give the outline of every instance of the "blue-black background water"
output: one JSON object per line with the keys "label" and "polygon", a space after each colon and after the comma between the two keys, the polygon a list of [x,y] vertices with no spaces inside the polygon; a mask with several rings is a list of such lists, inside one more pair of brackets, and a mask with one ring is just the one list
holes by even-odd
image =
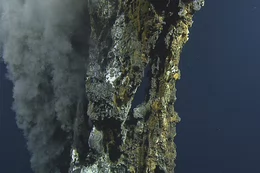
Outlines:
{"label": "blue-black background water", "polygon": [[181,65],[182,77],[178,84],[176,109],[182,119],[181,123],[177,126],[177,150],[176,173],[259,173],[260,169],[259,165],[260,145],[260,108],[260,84],[259,80],[260,54],[259,48],[260,30],[260,1],[254,0],[219,1],[213,0],[206,0],[205,7],[195,15],[194,24],[191,30],[190,39],[183,51],[181,58]]}
{"label": "blue-black background water", "polygon": [[[260,29],[260,1],[256,0],[239,0],[233,1],[219,0],[206,0],[205,7],[195,15],[194,24],[191,30],[190,39],[184,48],[181,58],[181,65],[182,77],[177,86],[177,96],[176,109],[182,119],[181,123],[177,127],[177,133],[176,141],[178,154],[176,164],[176,173],[260,173],[259,163],[260,147],[260,90],[260,72],[258,71],[260,66],[260,53],[259,49]],[[30,173],[29,162],[29,155],[22,134],[15,125],[14,113],[10,110],[12,99],[12,84],[3,78],[5,69],[1,63],[1,83],[0,87],[1,97],[0,138],[1,136],[0,151],[1,173]]]}
{"label": "blue-black background water", "polygon": [[26,142],[23,136],[22,131],[17,128],[15,120],[15,113],[11,110],[12,102],[13,102],[12,95],[12,90],[13,86],[11,82],[5,78],[6,70],[4,63],[0,61],[0,167],[1,165],[0,172],[3,173],[32,173],[30,166],[30,161],[29,154],[26,148]]}

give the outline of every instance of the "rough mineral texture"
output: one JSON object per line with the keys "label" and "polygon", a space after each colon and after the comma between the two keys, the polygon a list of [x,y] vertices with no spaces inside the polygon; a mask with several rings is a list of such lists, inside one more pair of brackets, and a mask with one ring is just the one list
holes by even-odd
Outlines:
{"label": "rough mineral texture", "polygon": [[[176,82],[181,77],[179,65],[181,51],[184,45],[188,40],[189,28],[193,25],[192,17],[204,4],[203,0],[126,0],[89,0],[89,6],[91,26],[91,36],[89,66],[86,76],[86,86],[88,123],[91,128],[89,133],[82,135],[85,139],[87,151],[83,151],[84,146],[75,144],[72,154],[71,172],[132,173],[152,173],[156,172],[173,173],[175,168],[176,148],[174,141],[176,134],[176,124],[181,121],[173,106],[176,100]],[[79,124],[85,129],[81,122],[87,122],[81,117]]]}

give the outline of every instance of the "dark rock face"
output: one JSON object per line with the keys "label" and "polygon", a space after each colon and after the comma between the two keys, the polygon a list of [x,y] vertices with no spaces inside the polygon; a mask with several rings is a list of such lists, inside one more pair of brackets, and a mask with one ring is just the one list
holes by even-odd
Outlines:
{"label": "dark rock face", "polygon": [[[176,132],[176,124],[181,120],[173,108],[176,100],[176,91],[175,84],[180,78],[179,64],[182,47],[188,40],[189,29],[193,24],[192,18],[195,10],[204,5],[204,1],[200,0],[196,3],[189,1],[166,0],[160,2],[152,0],[89,0],[89,6],[91,26],[91,43],[89,53],[89,67],[86,76],[86,92],[88,100],[87,116],[93,126],[88,137],[89,152],[79,160],[80,166],[76,169],[76,164],[71,165],[72,169],[84,172],[116,172],[120,173],[129,172],[133,173],[150,172],[158,172],[173,173],[175,166],[176,150],[174,139]],[[75,147],[78,151],[79,158],[82,153]]]}

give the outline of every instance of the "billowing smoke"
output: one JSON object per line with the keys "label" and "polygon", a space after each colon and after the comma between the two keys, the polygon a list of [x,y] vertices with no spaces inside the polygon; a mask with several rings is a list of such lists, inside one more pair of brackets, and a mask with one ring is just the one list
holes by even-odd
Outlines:
{"label": "billowing smoke", "polygon": [[90,31],[87,7],[87,0],[0,0],[0,52],[7,66],[8,72],[8,78],[14,83],[13,94],[14,101],[13,108],[16,113],[17,126],[22,129],[27,140],[28,149],[31,153],[31,164],[34,171],[38,173],[47,173],[66,172],[69,165],[69,152],[71,144],[72,133],[72,129],[76,113],[78,101],[83,100],[85,91],[84,86],[84,82],[88,53],[88,44]]}

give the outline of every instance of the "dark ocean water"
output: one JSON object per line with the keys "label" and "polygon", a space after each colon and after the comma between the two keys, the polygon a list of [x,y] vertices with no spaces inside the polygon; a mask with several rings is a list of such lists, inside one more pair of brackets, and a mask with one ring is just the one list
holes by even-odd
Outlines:
{"label": "dark ocean water", "polygon": [[193,28],[191,30],[190,39],[184,49],[181,59],[181,64],[182,78],[178,83],[177,98],[176,109],[182,119],[181,123],[177,126],[177,136],[176,141],[178,151],[176,173],[260,173],[260,168],[259,164],[260,146],[260,83],[260,53],[259,49],[260,29],[260,1],[254,0],[221,1],[211,0],[206,0],[205,7],[195,15]]}
{"label": "dark ocean water", "polygon": [[6,70],[5,65],[0,61],[0,173],[32,173],[30,166],[29,159],[29,154],[26,148],[26,142],[21,131],[17,127],[15,121],[15,113],[11,110],[11,106],[13,101],[12,96],[12,90],[13,86],[11,82],[5,78]]}
{"label": "dark ocean water", "polygon": [[[260,50],[259,46],[260,32],[260,1],[256,0],[239,0],[233,1],[219,0],[206,0],[205,7],[195,15],[194,21],[194,25],[191,30],[190,39],[183,51],[181,59],[181,65],[182,77],[177,86],[177,98],[176,109],[182,119],[181,123],[178,124],[176,141],[178,154],[177,161],[176,173],[260,173],[259,159],[260,153],[260,73]],[[3,78],[5,71],[3,64],[0,64],[0,92],[1,96],[0,107],[1,112],[0,119],[0,153],[1,173],[30,173],[29,162],[29,157],[22,134],[17,128],[15,124],[14,114],[10,109],[12,100],[11,95],[12,91],[12,87],[11,83]]]}

